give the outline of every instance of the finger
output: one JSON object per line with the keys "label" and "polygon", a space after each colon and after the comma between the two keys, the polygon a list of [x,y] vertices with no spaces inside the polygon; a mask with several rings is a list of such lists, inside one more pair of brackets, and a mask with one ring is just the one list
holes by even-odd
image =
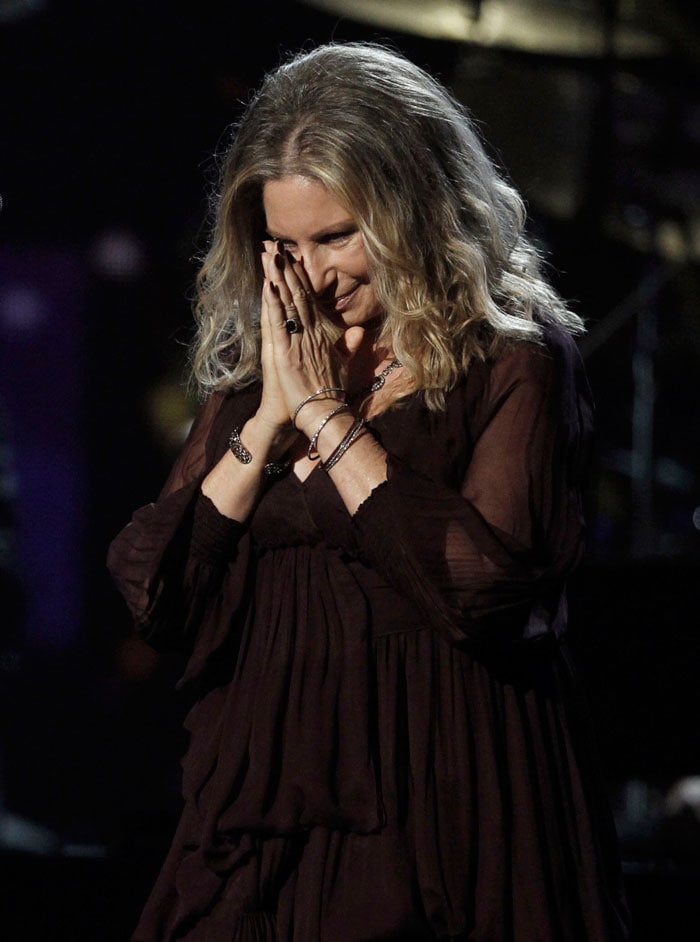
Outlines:
{"label": "finger", "polygon": [[260,324],[261,332],[261,355],[264,362],[271,345],[270,311],[269,284],[266,279],[263,285]]}
{"label": "finger", "polygon": [[355,355],[361,346],[365,331],[362,326],[357,325],[347,329],[336,343],[336,348],[343,358],[348,361]]}
{"label": "finger", "polygon": [[314,299],[315,293],[308,275],[305,270],[302,258],[296,258],[289,252],[284,250],[282,246],[278,246],[278,251],[282,258],[284,263],[280,267],[285,277],[285,280],[293,295],[298,294],[302,302],[308,303]]}
{"label": "finger", "polygon": [[[275,273],[274,283],[279,292],[287,320],[287,328],[291,334],[295,334],[314,326],[316,322],[316,313],[310,283],[303,270],[288,252],[278,252],[275,256],[273,266]],[[300,325],[300,330],[296,329],[295,324]]]}
{"label": "finger", "polygon": [[291,267],[308,296],[308,297],[313,299],[315,296],[315,292],[304,266],[303,258],[296,259],[292,257]]}
{"label": "finger", "polygon": [[296,263],[293,265],[289,263],[285,267],[284,274],[286,284],[291,296],[291,303],[297,308],[302,322],[304,326],[310,326],[314,323],[315,317],[315,310],[313,302],[313,296],[302,279]]}
{"label": "finger", "polygon": [[274,285],[278,292],[283,305],[287,305],[293,303],[290,289],[285,278],[285,270],[287,263],[285,255],[276,250],[266,260],[268,278]]}
{"label": "finger", "polygon": [[263,272],[263,277],[264,281],[263,288],[263,296],[264,292],[265,283],[270,280],[271,276],[270,265],[271,267],[271,257],[266,251],[261,254],[261,260]]}
{"label": "finger", "polygon": [[262,253],[261,259],[265,276],[268,280],[279,282],[281,273],[275,263],[276,251],[274,248],[274,243],[265,242],[266,251]]}
{"label": "finger", "polygon": [[263,294],[266,302],[268,327],[270,332],[270,336],[273,340],[281,333],[287,334],[285,324],[290,316],[286,310],[280,296],[278,286],[270,280],[265,282]]}
{"label": "finger", "polygon": [[270,281],[270,293],[273,300],[274,309],[281,320],[281,325],[285,326],[290,335],[297,332],[296,325],[300,328],[303,328],[303,320],[305,319],[300,312],[301,303],[301,299],[293,297],[287,286],[283,283],[275,282]]}
{"label": "finger", "polygon": [[312,321],[312,312],[307,293],[298,278],[291,270],[291,263],[287,254],[276,252],[272,260],[268,265],[271,286],[281,305],[281,313],[290,336],[301,333],[305,329],[309,327]]}
{"label": "finger", "polygon": [[279,300],[274,293],[274,289],[271,290],[272,259],[267,253],[262,253],[261,258],[264,276],[262,289],[261,322],[264,314],[266,321],[271,311],[274,312],[273,316],[278,313],[276,309]]}

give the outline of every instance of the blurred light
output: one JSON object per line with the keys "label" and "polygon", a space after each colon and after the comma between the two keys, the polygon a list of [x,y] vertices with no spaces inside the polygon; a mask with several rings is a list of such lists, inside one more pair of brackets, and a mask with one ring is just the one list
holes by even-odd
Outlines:
{"label": "blurred light", "polygon": [[19,851],[42,855],[54,855],[60,846],[58,838],[52,831],[39,824],[15,814],[0,809],[0,848],[12,851]]}
{"label": "blurred light", "polygon": [[47,0],[0,0],[0,22],[6,23],[19,20],[25,17],[39,13],[48,6]]}
{"label": "blurred light", "polygon": [[10,333],[26,333],[35,332],[46,323],[48,311],[46,302],[41,292],[32,286],[19,284],[6,288],[0,296],[0,328]]}
{"label": "blurred light", "polygon": [[700,507],[696,507],[693,512],[692,519],[693,524],[696,529],[700,530]]}
{"label": "blurred light", "polygon": [[134,234],[126,230],[112,230],[103,232],[95,239],[91,251],[91,258],[93,269],[100,275],[106,278],[119,281],[129,281],[137,278],[145,270],[145,252],[141,240]]}
{"label": "blurred light", "polygon": [[670,261],[675,262],[681,262],[685,260],[688,254],[688,246],[686,237],[680,225],[675,220],[664,220],[658,225],[656,236],[656,241],[657,249],[660,255]]}
{"label": "blurred light", "polygon": [[181,383],[163,380],[148,392],[146,404],[151,426],[158,441],[166,450],[175,452],[183,445],[193,421],[193,404]]}
{"label": "blurred light", "polygon": [[666,809],[668,813],[673,815],[678,814],[687,809],[692,810],[695,815],[700,815],[700,776],[688,776],[678,780],[669,790],[666,796]]}

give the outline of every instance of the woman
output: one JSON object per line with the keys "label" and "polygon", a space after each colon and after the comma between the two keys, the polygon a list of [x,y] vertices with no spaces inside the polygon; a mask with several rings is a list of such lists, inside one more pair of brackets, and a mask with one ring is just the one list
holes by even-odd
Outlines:
{"label": "woman", "polygon": [[145,638],[155,645],[179,645],[189,656],[180,687],[191,699],[182,820],[133,939],[338,941],[379,939],[602,940],[626,938],[614,836],[577,696],[561,650],[565,580],[583,553],[580,482],[590,426],[590,398],[573,337],[583,326],[543,278],[537,253],[525,236],[522,200],[491,164],[465,111],[435,80],[396,52],[374,44],[328,44],[295,57],[268,76],[238,125],[224,161],[210,247],[199,274],[194,372],[205,402],[158,501],[138,511],[110,547],[109,566]]}

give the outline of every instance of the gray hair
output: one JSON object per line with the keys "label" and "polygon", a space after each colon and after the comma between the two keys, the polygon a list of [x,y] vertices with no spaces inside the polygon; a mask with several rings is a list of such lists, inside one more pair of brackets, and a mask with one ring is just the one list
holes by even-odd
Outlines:
{"label": "gray hair", "polygon": [[472,358],[489,356],[510,338],[540,341],[542,322],[558,321],[570,333],[581,333],[584,325],[544,276],[542,255],[526,234],[526,213],[522,197],[490,158],[467,108],[430,74],[397,51],[373,42],[329,43],[295,55],[267,75],[235,127],[222,162],[212,206],[213,222],[209,247],[198,274],[195,313],[197,332],[192,351],[193,374],[201,390],[244,386],[260,376],[259,311],[263,276],[259,253],[265,233],[262,192],[265,182],[299,174],[320,182],[352,214],[364,239],[376,295],[384,313],[382,334],[432,408],[442,408],[445,393],[467,369]]}

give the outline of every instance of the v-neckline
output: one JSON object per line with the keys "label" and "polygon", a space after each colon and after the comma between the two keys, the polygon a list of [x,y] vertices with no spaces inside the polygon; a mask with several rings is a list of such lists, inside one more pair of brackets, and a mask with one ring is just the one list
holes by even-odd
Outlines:
{"label": "v-neckline", "polygon": [[320,464],[318,459],[306,476],[302,478],[297,474],[293,464],[290,470],[290,474],[295,478],[295,482],[301,487],[305,487],[310,478],[319,470]]}

